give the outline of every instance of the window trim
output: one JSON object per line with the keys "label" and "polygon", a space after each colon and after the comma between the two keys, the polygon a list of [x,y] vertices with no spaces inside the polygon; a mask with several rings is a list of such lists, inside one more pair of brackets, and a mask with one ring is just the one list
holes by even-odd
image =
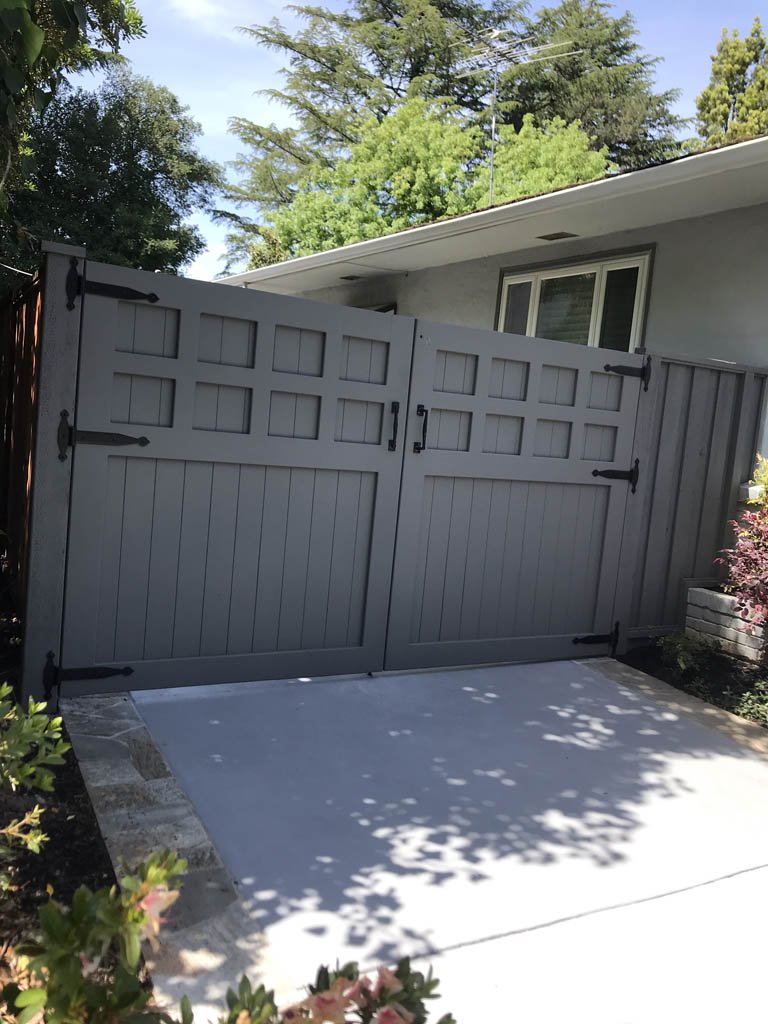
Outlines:
{"label": "window trim", "polygon": [[507,298],[510,285],[522,283],[531,283],[531,290],[525,336],[536,337],[535,331],[540,305],[541,284],[543,280],[594,273],[596,279],[587,347],[599,347],[599,333],[603,312],[607,273],[612,270],[638,268],[638,282],[632,316],[632,324],[628,352],[642,346],[647,308],[652,251],[646,250],[601,256],[597,255],[587,259],[552,262],[527,268],[516,268],[503,271],[501,276],[496,330],[503,333],[507,310]]}

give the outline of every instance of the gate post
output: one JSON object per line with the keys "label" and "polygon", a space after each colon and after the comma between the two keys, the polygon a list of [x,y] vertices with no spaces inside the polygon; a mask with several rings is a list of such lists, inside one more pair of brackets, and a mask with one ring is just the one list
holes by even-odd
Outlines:
{"label": "gate post", "polygon": [[38,347],[38,387],[31,463],[28,477],[31,494],[26,602],[23,615],[22,693],[39,698],[43,692],[43,672],[48,651],[52,651],[59,663],[65,578],[72,458],[60,461],[57,437],[61,411],[67,409],[74,420],[82,298],[76,296],[73,309],[67,309],[66,279],[75,259],[78,273],[84,273],[85,248],[49,242],[44,244],[43,297],[41,340]]}

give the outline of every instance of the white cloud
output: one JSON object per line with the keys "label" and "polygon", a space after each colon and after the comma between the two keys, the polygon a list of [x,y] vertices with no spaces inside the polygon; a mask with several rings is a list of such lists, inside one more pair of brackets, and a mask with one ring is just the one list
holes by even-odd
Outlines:
{"label": "white cloud", "polygon": [[252,0],[165,0],[169,9],[206,32],[232,39],[243,39],[242,34],[237,31],[237,27],[252,24],[256,21],[263,23],[267,18],[280,13],[284,4],[268,0],[261,0],[257,18]]}

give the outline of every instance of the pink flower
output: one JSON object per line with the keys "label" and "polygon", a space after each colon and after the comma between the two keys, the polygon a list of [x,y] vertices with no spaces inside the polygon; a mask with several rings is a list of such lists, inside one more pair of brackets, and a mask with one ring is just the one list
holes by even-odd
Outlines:
{"label": "pink flower", "polygon": [[346,994],[347,999],[354,1003],[358,1007],[366,1006],[372,997],[372,983],[369,977],[363,975],[353,984]]}
{"label": "pink flower", "polygon": [[100,965],[100,958],[96,958],[90,959],[83,954],[79,954],[79,958],[82,966],[83,975],[87,977],[94,973]]}
{"label": "pink flower", "polygon": [[372,992],[374,997],[379,997],[383,989],[391,995],[401,991],[403,986],[392,970],[382,966],[378,971],[377,980]]}
{"label": "pink flower", "polygon": [[374,1024],[410,1024],[414,1020],[414,1016],[399,1005],[394,1006],[387,1006],[379,1010],[374,1020]]}
{"label": "pink flower", "polygon": [[348,978],[338,977],[327,991],[310,996],[300,1005],[309,1011],[311,1015],[310,1020],[315,1024],[346,1024],[346,1011],[350,1005],[350,999],[348,995],[350,984]]}
{"label": "pink flower", "polygon": [[307,1019],[304,1013],[302,1003],[288,1008],[282,1012],[282,1018],[283,1022],[305,1021]]}
{"label": "pink flower", "polygon": [[169,890],[166,884],[160,884],[151,888],[138,903],[138,908],[144,912],[145,919],[142,925],[140,934],[143,939],[148,939],[153,943],[163,921],[162,912],[172,906],[179,894],[177,890]]}

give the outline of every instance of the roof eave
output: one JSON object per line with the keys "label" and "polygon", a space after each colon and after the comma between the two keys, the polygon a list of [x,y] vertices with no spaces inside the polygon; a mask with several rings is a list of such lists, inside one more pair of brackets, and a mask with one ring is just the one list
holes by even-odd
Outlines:
{"label": "roof eave", "polygon": [[264,282],[339,263],[348,263],[432,241],[455,237],[552,212],[618,197],[636,195],[668,183],[682,183],[761,162],[768,162],[768,136],[715,150],[710,150],[666,163],[585,183],[415,227],[373,239],[354,243],[223,278],[220,283],[239,285]]}

